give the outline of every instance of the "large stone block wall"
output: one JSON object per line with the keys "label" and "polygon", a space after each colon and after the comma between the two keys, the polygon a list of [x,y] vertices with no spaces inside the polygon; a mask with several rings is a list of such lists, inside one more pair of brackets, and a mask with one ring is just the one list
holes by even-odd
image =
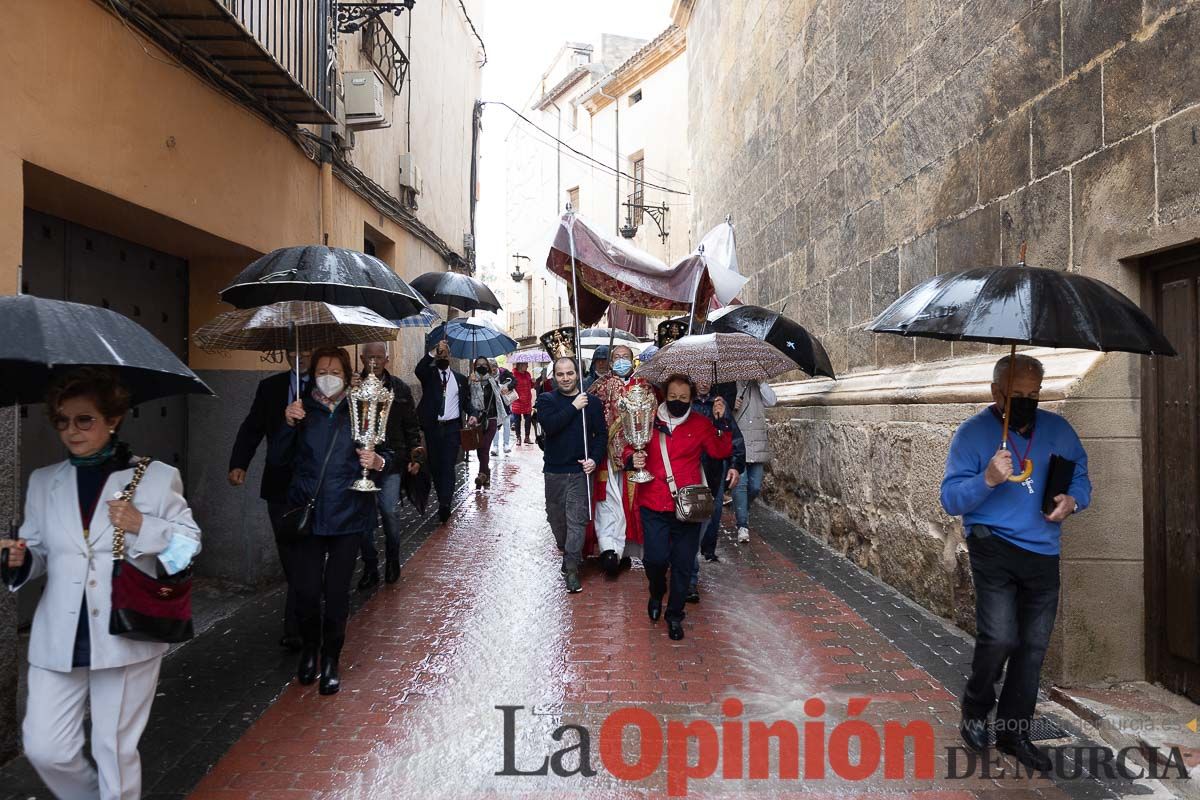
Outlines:
{"label": "large stone block wall", "polygon": [[[1105,280],[1140,301],[1140,257],[1200,239],[1200,11],[1191,0],[682,0],[688,38],[693,227],[703,231],[732,213],[738,232],[739,264],[752,278],[742,299],[781,309],[821,337],[839,375],[919,371],[925,363],[1002,354],[988,346],[873,335],[864,326],[900,294],[927,277],[967,266],[1016,262],[1023,241],[1029,264],[1076,271]],[[961,534],[939,508],[936,491],[948,442],[956,424],[987,398],[983,392],[951,401],[923,396],[921,390],[888,401],[848,402],[836,389],[774,412],[774,433],[789,460],[773,464],[764,497],[855,560],[939,613],[970,629],[972,597]],[[1076,375],[1058,407],[1079,429],[1092,455],[1097,504],[1069,527],[1064,543],[1060,622],[1047,673],[1066,682],[1143,677],[1143,650],[1140,360],[1109,356],[1091,374]]]}

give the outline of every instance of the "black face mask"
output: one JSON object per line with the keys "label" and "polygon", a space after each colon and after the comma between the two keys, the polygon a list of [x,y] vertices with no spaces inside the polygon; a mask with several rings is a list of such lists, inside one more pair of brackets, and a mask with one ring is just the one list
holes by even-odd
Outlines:
{"label": "black face mask", "polygon": [[1035,398],[1025,398],[1013,397],[1010,402],[1010,412],[1009,423],[1011,427],[1017,430],[1023,429],[1034,422],[1039,400]]}
{"label": "black face mask", "polygon": [[487,375],[489,371],[489,367],[479,366],[475,368],[476,373],[481,376]]}
{"label": "black face mask", "polygon": [[435,361],[436,365],[439,370],[447,370],[450,364],[449,359],[444,358],[440,358]]}
{"label": "black face mask", "polygon": [[666,403],[668,411],[672,417],[682,417],[691,408],[691,403],[687,401],[677,400],[668,400]]}

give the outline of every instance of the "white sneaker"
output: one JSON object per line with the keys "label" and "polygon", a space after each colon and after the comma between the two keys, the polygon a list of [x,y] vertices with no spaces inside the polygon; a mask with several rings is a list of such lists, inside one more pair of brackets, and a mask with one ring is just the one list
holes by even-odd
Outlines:
{"label": "white sneaker", "polygon": [[737,530],[737,539],[738,543],[744,543],[749,542],[750,538],[748,527],[739,527]]}

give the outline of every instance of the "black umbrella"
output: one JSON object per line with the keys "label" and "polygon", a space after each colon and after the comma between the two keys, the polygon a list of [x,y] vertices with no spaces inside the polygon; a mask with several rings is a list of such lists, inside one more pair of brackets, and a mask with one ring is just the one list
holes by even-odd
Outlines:
{"label": "black umbrella", "polygon": [[255,260],[220,293],[222,300],[239,308],[251,308],[283,301],[318,301],[334,305],[364,307],[388,319],[401,319],[421,312],[429,306],[423,297],[379,259],[354,250],[321,246],[299,246],[278,249]]}
{"label": "black umbrella", "polygon": [[420,292],[430,304],[443,304],[466,311],[479,310],[493,312],[501,310],[501,305],[493,293],[485,284],[470,276],[454,272],[447,271],[423,273],[412,282],[413,288]]}
{"label": "black umbrella", "polygon": [[[1177,352],[1146,314],[1126,296],[1099,280],[1064,271],[1026,266],[1023,262],[1016,266],[979,267],[932,277],[914,287],[889,306],[867,327],[867,331],[959,341],[970,341],[1011,345],[1011,354],[1015,356],[1017,344],[1174,356]],[[1007,447],[1012,379],[1015,371],[1010,369],[1001,447]],[[1022,481],[1028,474],[1018,474],[1008,480]]]}
{"label": "black umbrella", "polygon": [[130,390],[134,404],[178,394],[214,394],[211,390],[161,342],[144,328],[119,313],[96,306],[40,298],[29,295],[0,297],[0,404],[32,404],[42,402],[51,382],[61,373],[80,366],[104,366],[116,369],[124,387]]}
{"label": "black umbrella", "polygon": [[789,357],[802,370],[812,376],[836,377],[829,358],[823,346],[818,339],[803,327],[781,313],[755,305],[738,305],[712,312],[706,331],[728,333],[746,333],[773,346]]}
{"label": "black umbrella", "polygon": [[430,474],[423,466],[415,475],[404,470],[401,482],[402,489],[419,513],[424,514],[432,488],[432,482]]}

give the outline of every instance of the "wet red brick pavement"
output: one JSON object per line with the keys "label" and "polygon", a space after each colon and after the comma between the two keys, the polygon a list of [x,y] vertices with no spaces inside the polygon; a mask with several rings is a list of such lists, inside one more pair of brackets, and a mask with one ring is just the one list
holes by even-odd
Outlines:
{"label": "wet red brick pavement", "polygon": [[[989,798],[1108,797],[1151,792],[1147,785],[1024,778],[947,780],[947,747],[958,745],[956,696],[850,606],[766,539],[739,546],[723,536],[721,564],[704,566],[701,604],[689,607],[684,641],[670,642],[663,625],[647,620],[645,576],[638,566],[611,582],[593,567],[585,571],[583,593],[566,595],[559,571],[559,556],[545,521],[539,450],[525,447],[494,465],[491,490],[465,494],[450,523],[434,533],[405,565],[401,582],[379,590],[351,620],[344,654],[342,693],[327,698],[294,683],[226,753],[190,796],[199,800],[222,798],[661,797],[684,786],[667,778],[700,759],[696,740],[688,750],[665,743],[659,766],[641,780],[621,780],[607,769],[601,749],[605,719],[620,709],[640,709],[656,718],[655,730],[668,731],[667,724],[706,720],[713,725],[712,755],[722,754],[713,777],[687,781],[688,796]],[[884,762],[865,780],[851,781],[837,775],[831,762],[851,698],[871,699],[857,718],[880,732],[886,720],[929,722],[935,740],[933,778],[916,779],[910,754],[902,779],[884,778]],[[800,731],[800,779],[781,779],[778,755],[770,756],[769,779],[750,778],[750,765],[737,757],[736,732],[747,738],[755,722],[791,721]],[[552,739],[558,725],[581,725],[589,732],[591,777],[497,775],[505,763],[505,714],[496,706],[512,706],[514,768],[531,772],[557,750],[579,743],[578,729]],[[623,759],[633,765],[641,752],[635,728],[625,728]],[[810,741],[830,744],[822,759],[804,757]],[[744,709],[724,714],[721,702],[737,698]],[[853,738],[848,764],[858,764],[862,752]],[[567,771],[579,765],[577,750],[563,760]],[[804,703],[814,696],[826,705],[824,713]],[[825,765],[825,778],[812,777],[818,763]],[[825,726],[815,737],[805,723]],[[1014,764],[1006,758],[998,762],[1011,774]]]}

